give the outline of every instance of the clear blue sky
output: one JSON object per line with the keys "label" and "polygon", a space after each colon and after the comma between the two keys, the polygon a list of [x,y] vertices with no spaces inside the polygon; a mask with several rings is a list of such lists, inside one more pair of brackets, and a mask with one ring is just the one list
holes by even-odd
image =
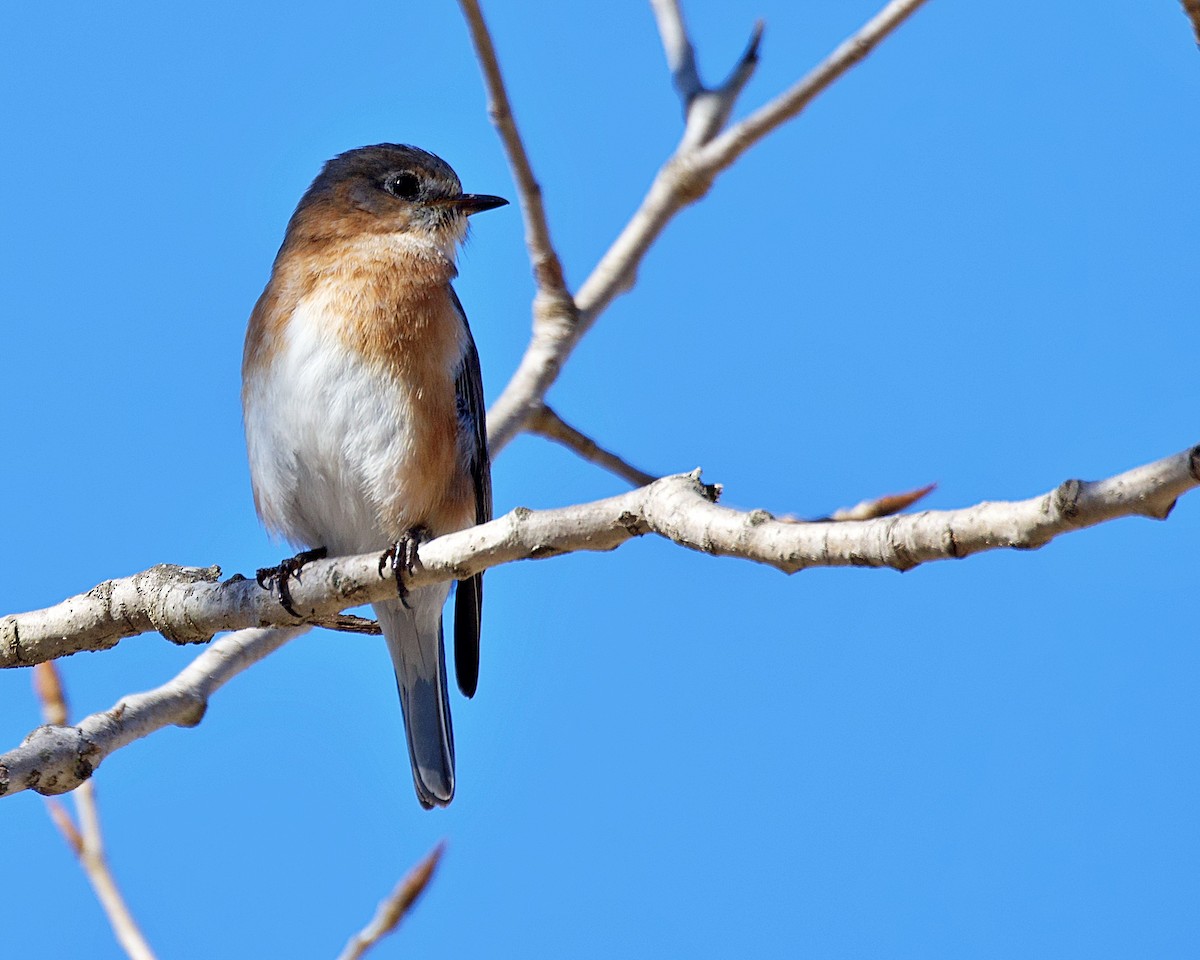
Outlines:
{"label": "clear blue sky", "polygon": [[[314,631],[221,690],[198,729],[165,731],[109,759],[96,777],[115,870],[162,957],[331,957],[399,877],[440,838],[449,843],[441,874],[403,932],[377,956],[1104,958],[1193,956],[1200,934],[1197,570],[1198,494],[1165,523],[1125,519],[1028,553],[1000,552],[911,571],[813,570],[794,577],[645,540],[611,553],[508,566],[490,574],[480,694],[454,703],[460,794],[449,811],[424,813],[414,801],[392,676],[379,641]],[[758,147],[673,225],[550,394],[564,416],[651,472],[704,468],[732,505],[815,516],[866,497],[936,481],[935,508],[1035,495],[1069,477],[1104,477],[1198,442],[1200,58],[1178,3],[933,2],[798,121]],[[412,142],[445,156],[472,191],[515,195],[455,4],[10,4],[0,42],[0,183],[4,388],[0,607],[29,610],[162,561],[248,572],[281,556],[253,515],[237,401],[242,334],[294,203],[326,157],[382,139]],[[570,280],[578,284],[631,212],[681,126],[648,5],[631,2],[487,6]],[[119,955],[77,867],[32,793],[0,801],[0,839],[9,881],[0,911],[8,954],[106,959]],[[875,10],[869,0],[760,0],[756,4],[687,3],[706,77],[721,77],[759,15],[768,23],[762,66],[745,96],[755,106],[792,82]],[[527,342],[532,289],[516,207],[479,217],[458,288],[478,338],[489,399],[497,394]],[[495,464],[497,510],[569,504],[621,491],[622,483],[538,439],[521,438]],[[148,635],[63,665],[77,714],[166,681],[195,654]],[[0,674],[0,740],[9,748],[38,720],[26,672]]]}

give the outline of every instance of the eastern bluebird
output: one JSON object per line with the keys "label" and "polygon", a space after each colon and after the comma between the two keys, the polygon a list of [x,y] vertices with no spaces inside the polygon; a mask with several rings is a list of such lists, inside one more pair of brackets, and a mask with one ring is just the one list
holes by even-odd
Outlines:
{"label": "eastern bluebird", "polygon": [[[443,649],[442,610],[451,586],[447,583],[405,591],[402,578],[417,542],[492,519],[490,468],[479,358],[463,309],[452,286],[457,246],[466,237],[468,216],[508,203],[500,197],[463,193],[457,175],[441,158],[409,145],[380,144],[348,151],[327,162],[295,209],[266,287],[250,317],[243,362],[243,411],[256,510],[268,529],[307,550],[276,568],[259,572],[277,584],[283,604],[291,609],[287,581],[308,558],[383,550],[395,568],[400,599],[373,605],[394,663],[417,796],[424,808],[450,803],[454,793],[454,750]],[[454,639],[456,672],[461,692],[472,697],[478,680],[482,577],[477,574],[457,584]]]}

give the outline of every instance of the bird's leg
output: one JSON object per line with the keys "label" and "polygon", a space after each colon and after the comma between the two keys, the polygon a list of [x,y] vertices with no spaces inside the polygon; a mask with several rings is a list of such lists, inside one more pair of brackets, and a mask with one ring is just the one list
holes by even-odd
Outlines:
{"label": "bird's leg", "polygon": [[404,581],[404,576],[415,574],[419,566],[418,546],[432,538],[427,528],[417,526],[412,528],[386,549],[379,559],[379,573],[382,578],[386,565],[390,567],[396,582],[398,596],[405,607],[410,609],[407,599],[409,591]]}
{"label": "bird's leg", "polygon": [[261,589],[277,589],[281,606],[289,613],[299,619],[300,615],[294,608],[288,584],[291,579],[299,580],[302,567],[312,561],[326,558],[328,549],[321,547],[299,552],[294,556],[283,560],[276,566],[257,569],[256,580]]}

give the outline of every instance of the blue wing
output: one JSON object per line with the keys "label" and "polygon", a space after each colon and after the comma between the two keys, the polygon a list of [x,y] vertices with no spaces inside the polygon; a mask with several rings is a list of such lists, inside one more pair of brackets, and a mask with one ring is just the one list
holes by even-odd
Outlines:
{"label": "blue wing", "polygon": [[[485,407],[479,356],[461,303],[451,288],[451,293],[466,334],[466,346],[456,381],[456,396],[460,435],[460,448],[466,451],[467,465],[475,494],[475,520],[478,525],[492,519],[493,509]],[[457,682],[464,695],[471,698],[477,689],[480,657],[480,627],[483,597],[482,574],[477,574],[457,584],[455,605],[454,650]]]}

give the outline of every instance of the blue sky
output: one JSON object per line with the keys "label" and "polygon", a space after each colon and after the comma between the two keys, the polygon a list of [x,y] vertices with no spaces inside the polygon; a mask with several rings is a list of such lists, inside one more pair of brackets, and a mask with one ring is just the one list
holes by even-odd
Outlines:
{"label": "blue sky", "polygon": [[[96,778],[115,870],[162,957],[332,956],[406,870],[442,837],[449,849],[434,886],[402,932],[376,955],[794,957],[1184,957],[1199,939],[1196,585],[1200,496],[1192,495],[1165,524],[1130,519],[1067,537],[1035,553],[1000,552],[911,571],[815,570],[794,577],[645,540],[611,553],[512,565],[489,574],[482,679],[475,701],[454,701],[460,794],[449,811],[422,812],[412,794],[393,680],[379,641],[313,631],[220,691],[199,728],[166,730],[109,758]],[[647,258],[635,289],[603,316],[549,397],[564,417],[652,473],[703,467],[731,505],[814,516],[880,493],[938,482],[930,507],[1032,496],[1071,476],[1102,477],[1195,444],[1200,58],[1178,4],[1109,3],[1101,16],[1064,2],[983,5],[934,0],[874,56],[722,178],[701,205],[682,214]],[[295,202],[326,157],[383,139],[416,143],[447,158],[469,190],[515,196],[455,4],[11,5],[0,42],[4,379],[2,608],[29,610],[165,560],[249,572],[281,556],[254,518],[240,427],[239,366],[244,326]],[[487,8],[569,277],[576,286],[628,217],[680,132],[679,113],[647,4],[507,4]],[[0,912],[12,956],[119,957],[100,912],[36,795],[0,800],[0,841],[14,884]],[[687,3],[705,76],[722,77],[758,16],[768,23],[762,64],[744,99],[754,107],[796,79],[876,9],[860,0],[761,0],[755,5]],[[458,287],[478,339],[489,399],[497,394],[527,343],[532,287],[515,206],[477,219]],[[520,438],[495,463],[496,509],[561,505],[617,493],[624,485],[537,438]],[[195,654],[149,635],[63,664],[77,715],[167,680]],[[38,719],[26,672],[0,674],[0,733],[13,746]]]}

